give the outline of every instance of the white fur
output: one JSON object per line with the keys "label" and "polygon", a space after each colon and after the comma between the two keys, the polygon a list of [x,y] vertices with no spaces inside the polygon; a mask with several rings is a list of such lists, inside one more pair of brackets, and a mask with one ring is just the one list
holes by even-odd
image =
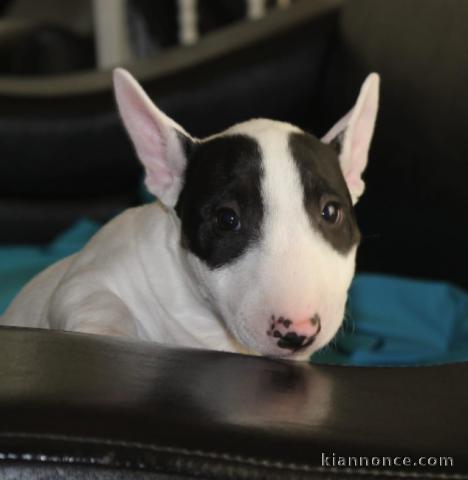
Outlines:
{"label": "white fur", "polygon": [[[272,315],[291,319],[297,332],[307,335],[315,333],[309,318],[320,314],[322,330],[310,348],[292,357],[302,359],[331,340],[342,322],[347,294],[354,272],[356,247],[345,255],[336,252],[312,226],[304,209],[302,185],[288,146],[288,134],[299,129],[289,124],[261,119],[253,120],[236,125],[219,135],[238,133],[249,135],[257,141],[262,152],[264,217],[260,240],[232,264],[212,270],[180,245],[181,224],[173,209],[181,188],[186,160],[176,132],[188,134],[153,105],[136,81],[126,72],[119,70],[115,73],[116,95],[120,112],[147,173],[147,185],[162,201],[126,211],[103,227],[81,251],[48,268],[26,285],[0,320],[5,325],[39,327],[126,336],[174,345],[281,356],[291,353],[277,346],[273,338],[266,335]],[[348,127],[345,140],[347,150],[341,160],[348,186],[357,200],[360,193],[360,177],[366,162],[370,137],[366,128],[373,130],[376,110],[375,78],[363,87],[355,110],[331,132],[335,134]],[[324,140],[331,141],[334,135],[328,134]]]}
{"label": "white fur", "polygon": [[[180,223],[174,213],[166,209],[158,202],[126,211],[104,226],[78,254],[73,255],[50,267],[28,283],[12,303],[0,322],[5,325],[26,326],[61,329],[85,332],[120,335],[178,345],[233,351],[243,350],[232,338],[218,318],[214,317],[212,306],[206,301],[187,262],[187,255],[180,245]],[[103,303],[104,309],[95,308]]]}

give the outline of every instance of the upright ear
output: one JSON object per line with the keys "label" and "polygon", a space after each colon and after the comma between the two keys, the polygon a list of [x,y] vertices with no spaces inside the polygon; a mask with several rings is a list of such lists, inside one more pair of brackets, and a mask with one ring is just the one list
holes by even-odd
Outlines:
{"label": "upright ear", "polygon": [[118,108],[124,124],[135,147],[137,154],[145,169],[145,183],[148,189],[152,193],[164,204],[169,207],[174,207],[182,187],[183,176],[187,162],[187,153],[193,140],[188,133],[155,106],[134,78],[125,70],[119,68],[114,70],[113,77],[115,94]]}
{"label": "upright ear", "polygon": [[379,89],[380,78],[378,74],[372,73],[366,79],[362,86],[356,103],[352,110],[334,125],[322,139],[324,143],[335,144],[338,148],[341,167],[354,205],[364,191],[365,185],[361,177],[367,164],[369,147],[372,139],[378,109]]}

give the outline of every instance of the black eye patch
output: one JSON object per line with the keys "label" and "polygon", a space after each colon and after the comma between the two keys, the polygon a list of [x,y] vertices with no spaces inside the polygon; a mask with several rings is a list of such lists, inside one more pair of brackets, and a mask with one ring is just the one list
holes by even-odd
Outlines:
{"label": "black eye patch", "polygon": [[[298,133],[294,132],[289,135],[289,148],[299,171],[304,192],[304,206],[313,227],[321,232],[324,238],[339,252],[345,254],[359,241],[360,235],[357,225],[350,195],[340,167],[338,156],[334,148],[324,144],[315,137],[306,133]],[[322,215],[324,199],[337,204],[342,210],[342,220],[339,225],[322,221]]]}
{"label": "black eye patch", "polygon": [[[182,226],[183,245],[212,268],[224,266],[239,258],[259,237],[263,215],[263,205],[261,195],[262,162],[260,147],[254,139],[245,135],[236,134],[220,136],[193,146],[190,153],[183,187],[176,207],[176,211],[181,220]],[[220,228],[220,210],[230,208],[235,203],[239,224],[238,228]]]}

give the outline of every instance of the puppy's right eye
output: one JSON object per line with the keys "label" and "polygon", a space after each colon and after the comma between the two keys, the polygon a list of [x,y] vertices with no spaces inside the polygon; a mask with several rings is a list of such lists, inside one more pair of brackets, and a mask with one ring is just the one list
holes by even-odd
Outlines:
{"label": "puppy's right eye", "polygon": [[236,231],[240,229],[241,222],[239,217],[237,213],[233,209],[225,207],[221,207],[216,212],[216,223],[219,230],[227,232],[228,231]]}
{"label": "puppy's right eye", "polygon": [[341,222],[343,214],[342,209],[339,203],[334,201],[329,201],[323,206],[321,213],[322,218],[328,223],[333,224],[337,224]]}

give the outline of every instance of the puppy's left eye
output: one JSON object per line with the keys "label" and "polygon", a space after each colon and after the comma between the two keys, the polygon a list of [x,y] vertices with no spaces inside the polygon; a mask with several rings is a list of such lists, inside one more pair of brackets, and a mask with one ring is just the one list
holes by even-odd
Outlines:
{"label": "puppy's left eye", "polygon": [[329,201],[323,206],[321,213],[322,218],[328,223],[333,224],[337,224],[341,222],[343,214],[341,206],[338,202],[334,201]]}
{"label": "puppy's left eye", "polygon": [[219,229],[223,231],[236,231],[240,229],[241,222],[239,217],[237,213],[233,209],[225,207],[221,207],[216,212],[216,223]]}

